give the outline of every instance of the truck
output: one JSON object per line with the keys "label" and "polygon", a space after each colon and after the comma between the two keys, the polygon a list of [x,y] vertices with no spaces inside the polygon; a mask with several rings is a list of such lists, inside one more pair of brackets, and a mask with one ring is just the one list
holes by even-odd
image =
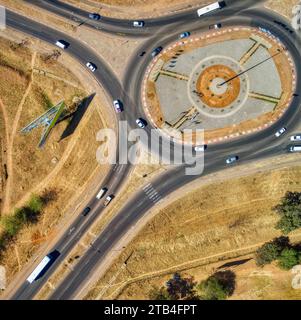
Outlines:
{"label": "truck", "polygon": [[225,2],[223,1],[219,1],[206,6],[197,10],[197,13],[199,17],[209,13],[211,12],[222,8],[225,7]]}
{"label": "truck", "polygon": [[43,276],[44,274],[49,268],[55,260],[60,254],[60,252],[56,250],[55,250],[44,257],[41,261],[29,276],[26,280],[31,284],[32,283]]}

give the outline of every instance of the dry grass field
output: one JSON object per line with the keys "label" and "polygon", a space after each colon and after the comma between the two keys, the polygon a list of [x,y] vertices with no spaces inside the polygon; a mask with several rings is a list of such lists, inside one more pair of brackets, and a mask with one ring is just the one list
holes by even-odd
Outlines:
{"label": "dry grass field", "polygon": [[294,6],[301,2],[298,0],[269,0],[266,2],[266,6],[271,9],[287,17],[287,18],[291,18],[292,16],[292,12],[293,6]]}
{"label": "dry grass field", "polygon": [[[26,226],[20,231],[14,241],[2,252],[0,264],[5,267],[9,282],[41,245],[56,235],[56,227],[65,215],[72,207],[93,177],[105,172],[105,168],[99,168],[96,159],[96,152],[98,145],[96,139],[96,134],[103,126],[103,120],[99,111],[99,101],[94,99],[90,105],[73,133],[62,140],[62,134],[70,123],[71,118],[57,124],[43,149],[37,148],[43,129],[36,129],[27,135],[20,134],[20,129],[45,111],[52,105],[64,99],[66,106],[66,110],[75,111],[78,102],[93,92],[88,92],[70,70],[63,66],[59,61],[45,62],[45,56],[53,51],[36,50],[36,46],[31,46],[30,41],[23,46],[18,46],[16,42],[0,38],[0,100],[1,184],[0,196],[1,200],[1,216],[12,214],[14,209],[22,206],[33,193],[40,195],[51,191],[55,195],[54,199],[45,206],[37,223]],[[0,226],[0,236],[3,231]]]}
{"label": "dry grass field", "polygon": [[[213,268],[211,264],[218,262],[220,266],[230,259],[238,260],[248,254],[252,254],[261,244],[280,234],[274,228],[278,216],[270,209],[276,205],[287,190],[301,191],[301,167],[294,168],[273,171],[205,186],[176,201],[159,212],[124,251],[103,278],[101,278],[87,296],[88,299],[105,299],[109,298],[126,299],[140,299],[147,298],[149,290],[156,286],[162,286],[167,278],[175,271],[184,272],[194,276],[196,280],[201,280],[210,274]],[[240,283],[236,294],[249,298],[248,291],[254,289],[250,283],[253,278],[244,285],[248,290]],[[248,274],[253,274],[256,270],[254,263],[248,266],[242,266],[242,276],[248,278]],[[277,280],[277,271],[285,279],[284,283],[290,283],[291,274],[281,272],[274,269],[274,275]],[[285,296],[286,290],[274,291],[274,298],[290,298]],[[294,293],[296,298],[301,298],[300,293],[293,290],[288,286],[287,291],[290,296]],[[123,261],[131,255],[126,268],[122,267]],[[301,240],[301,233],[296,232],[294,240]],[[269,278],[273,285],[277,287],[277,282],[273,282],[273,278]]]}

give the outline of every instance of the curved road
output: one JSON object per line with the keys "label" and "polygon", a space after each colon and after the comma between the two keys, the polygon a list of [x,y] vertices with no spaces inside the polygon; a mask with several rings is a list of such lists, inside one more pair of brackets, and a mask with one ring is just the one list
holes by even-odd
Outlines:
{"label": "curved road", "polygon": [[[143,75],[148,63],[151,59],[148,55],[139,59],[136,52],[128,65],[125,79],[122,85],[101,58],[79,42],[59,32],[8,11],[7,16],[7,25],[51,43],[60,38],[65,39],[71,44],[67,51],[84,65],[86,61],[94,61],[98,67],[95,77],[112,98],[121,97],[125,105],[125,110],[121,115],[121,119],[127,119],[132,127],[135,119],[140,115],[144,116],[140,101],[140,86]],[[198,31],[207,30],[209,24],[223,20],[224,25],[238,25],[263,26],[269,29],[279,37],[291,53],[296,63],[298,76],[301,74],[299,38],[274,24],[273,20],[284,21],[279,16],[268,11],[254,9],[242,12],[243,7],[248,7],[251,1],[240,1],[240,5],[234,3],[232,7],[228,1],[228,8],[202,19],[197,18],[195,12],[187,12],[170,17],[164,17],[153,20],[153,28],[157,32],[159,27],[163,33],[156,33],[139,48],[148,52],[158,45],[165,45],[176,39],[181,31]],[[81,286],[114,245],[154,204],[141,189],[135,197],[131,198],[95,241],[92,246],[81,258],[72,271],[55,290],[50,299],[72,299]],[[279,122],[266,130],[256,134],[228,142],[226,144],[209,146],[205,154],[205,171],[202,175],[225,169],[225,158],[230,154],[238,154],[242,163],[282,154],[286,152],[289,142],[286,135],[277,140],[274,136],[275,130],[285,125],[292,133],[299,123],[301,97],[295,97],[292,106]],[[13,296],[12,299],[31,299],[46,282],[49,277],[78,241],[79,237],[84,233],[103,210],[101,203],[97,202],[94,195],[88,205],[93,209],[86,218],[80,215],[71,227],[72,232],[67,232],[53,248],[60,251],[61,255],[42,278],[30,285],[26,282],[20,286]],[[185,166],[178,166],[152,181],[152,185],[162,198],[200,176],[185,176]],[[116,166],[111,169],[106,181],[110,188],[110,193],[116,193],[130,170],[130,165]],[[119,22],[108,18],[108,30],[113,22],[125,32],[129,26],[129,22]],[[35,1],[35,3],[49,3],[49,1]],[[164,28],[161,24],[172,23]],[[57,1],[51,1],[58,4],[58,8],[61,3]],[[296,86],[300,86],[300,76]],[[240,13],[239,18],[234,14]],[[146,130],[149,134],[150,127]]]}

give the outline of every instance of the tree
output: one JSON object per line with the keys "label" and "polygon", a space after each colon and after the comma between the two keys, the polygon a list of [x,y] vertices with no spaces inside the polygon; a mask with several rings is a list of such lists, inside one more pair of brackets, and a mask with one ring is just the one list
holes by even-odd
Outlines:
{"label": "tree", "polygon": [[259,266],[263,266],[277,260],[280,255],[282,250],[289,245],[289,238],[287,237],[280,237],[275,239],[270,242],[266,243],[256,251],[255,258],[256,264]]}
{"label": "tree", "polygon": [[201,299],[206,300],[223,300],[227,298],[228,294],[227,290],[223,287],[222,283],[216,277],[212,276],[207,279],[201,282],[197,287],[198,291],[199,291]]}
{"label": "tree", "polygon": [[285,270],[289,270],[299,263],[300,258],[300,254],[296,249],[292,248],[285,248],[281,253],[278,259],[278,263],[279,267]]}
{"label": "tree", "polygon": [[276,225],[276,229],[281,230],[285,235],[292,231],[301,227],[301,193],[295,192],[287,192],[285,196],[282,198],[281,203],[273,209],[280,215],[280,219]]}
{"label": "tree", "polygon": [[182,278],[180,274],[176,273],[175,273],[171,279],[167,281],[166,285],[167,287],[167,291],[169,295],[172,300],[189,300],[197,298],[195,297],[194,286],[197,284],[193,281],[193,277]]}

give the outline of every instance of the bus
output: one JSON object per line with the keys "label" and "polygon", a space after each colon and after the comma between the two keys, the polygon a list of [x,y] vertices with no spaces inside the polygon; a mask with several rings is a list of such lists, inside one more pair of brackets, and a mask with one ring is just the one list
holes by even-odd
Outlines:
{"label": "bus", "polygon": [[36,280],[40,278],[49,268],[57,257],[58,257],[60,253],[56,250],[54,251],[43,258],[42,260],[29,276],[26,280],[31,284],[32,283]]}
{"label": "bus", "polygon": [[223,8],[225,6],[225,2],[223,1],[218,1],[220,2],[216,2],[204,7],[197,10],[197,13],[199,17],[208,13],[216,10],[219,9]]}

